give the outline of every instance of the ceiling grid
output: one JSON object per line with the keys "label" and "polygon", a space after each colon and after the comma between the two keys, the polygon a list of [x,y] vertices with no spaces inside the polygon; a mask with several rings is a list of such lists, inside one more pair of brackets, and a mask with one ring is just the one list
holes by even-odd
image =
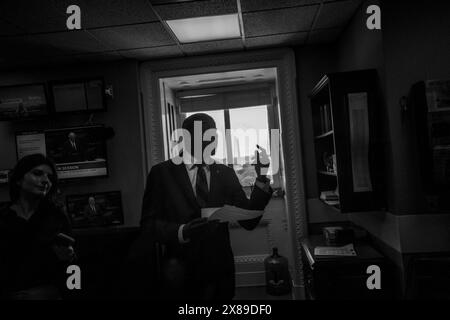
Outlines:
{"label": "ceiling grid", "polygon": [[[54,60],[58,62],[107,61],[122,59],[131,59],[146,60],[205,54],[219,52],[246,50],[261,48],[331,43],[337,40],[341,32],[361,3],[361,0],[117,0],[113,1],[103,0],[42,0],[38,2],[23,0],[1,0],[0,5],[0,39],[3,44],[0,54],[0,68],[13,67],[25,63],[38,64]],[[239,38],[187,43],[180,42],[167,24],[167,20],[220,15],[237,14],[241,33]],[[72,4],[80,5],[81,11],[82,30],[66,30],[66,7]]]}

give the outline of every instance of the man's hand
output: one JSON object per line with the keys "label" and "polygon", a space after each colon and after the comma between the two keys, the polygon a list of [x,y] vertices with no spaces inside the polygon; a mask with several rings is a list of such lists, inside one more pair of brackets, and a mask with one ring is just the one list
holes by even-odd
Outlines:
{"label": "man's hand", "polygon": [[[260,178],[260,177],[264,179],[267,173],[267,168],[269,168],[270,164],[270,160],[265,149],[258,145],[256,145],[259,150],[262,152],[258,152],[258,150],[255,151],[256,155],[256,164],[254,165],[256,173],[258,178]],[[261,170],[262,171],[263,170],[260,169],[264,169],[262,174]]]}
{"label": "man's hand", "polygon": [[204,233],[209,223],[208,218],[196,218],[184,225],[183,230],[183,238],[187,240],[188,239],[194,239]]}

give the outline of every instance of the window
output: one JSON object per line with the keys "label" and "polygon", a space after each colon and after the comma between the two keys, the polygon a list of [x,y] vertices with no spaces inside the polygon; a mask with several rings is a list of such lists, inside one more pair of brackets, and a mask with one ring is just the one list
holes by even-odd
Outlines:
{"label": "window", "polygon": [[[236,173],[242,186],[252,186],[256,178],[256,173],[252,164],[256,161],[255,154],[257,144],[267,150],[268,155],[270,156],[270,150],[268,110],[268,105],[207,111],[201,112],[208,114],[215,120],[218,131],[218,144],[214,158],[217,161],[232,166]],[[188,112],[184,114],[187,117],[197,112]],[[227,129],[230,134],[226,136]]]}

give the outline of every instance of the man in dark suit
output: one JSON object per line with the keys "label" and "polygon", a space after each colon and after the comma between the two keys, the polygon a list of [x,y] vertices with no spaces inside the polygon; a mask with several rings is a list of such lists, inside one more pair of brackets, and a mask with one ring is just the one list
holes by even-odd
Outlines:
{"label": "man in dark suit", "polygon": [[99,204],[97,204],[95,198],[91,195],[88,199],[88,203],[85,207],[83,212],[84,214],[85,219],[90,222],[97,220],[103,215],[103,210]]}
{"label": "man in dark suit", "polygon": [[[179,299],[183,298],[198,299],[230,299],[234,297],[235,281],[235,273],[234,258],[230,243],[228,224],[201,218],[201,208],[229,205],[252,210],[263,210],[271,198],[270,181],[261,174],[261,168],[269,166],[258,162],[255,166],[258,176],[249,200],[246,196],[233,169],[225,165],[216,163],[206,165],[202,156],[198,164],[184,162],[177,165],[172,159],[154,166],[149,174],[143,201],[141,225],[142,233],[149,235],[158,243],[165,246],[160,260],[162,292],[161,297]],[[182,127],[192,136],[190,150],[194,150],[194,122],[201,123],[203,133],[209,129],[216,129],[215,121],[206,114],[194,114],[185,120]],[[254,229],[262,217],[257,218],[239,221],[241,226],[248,230]],[[201,141],[202,151],[212,142]]]}
{"label": "man in dark suit", "polygon": [[74,132],[70,132],[68,135],[68,140],[65,141],[63,145],[63,152],[64,162],[81,162],[86,160],[85,147],[83,143],[79,140]]}

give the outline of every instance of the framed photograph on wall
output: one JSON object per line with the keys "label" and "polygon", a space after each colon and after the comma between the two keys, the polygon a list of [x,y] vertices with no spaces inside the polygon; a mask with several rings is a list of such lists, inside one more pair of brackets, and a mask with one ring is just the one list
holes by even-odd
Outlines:
{"label": "framed photograph on wall", "polygon": [[121,193],[120,191],[110,191],[108,192],[100,192],[76,195],[68,195],[66,198],[67,211],[74,229],[97,227],[103,227],[123,225],[124,221]]}

